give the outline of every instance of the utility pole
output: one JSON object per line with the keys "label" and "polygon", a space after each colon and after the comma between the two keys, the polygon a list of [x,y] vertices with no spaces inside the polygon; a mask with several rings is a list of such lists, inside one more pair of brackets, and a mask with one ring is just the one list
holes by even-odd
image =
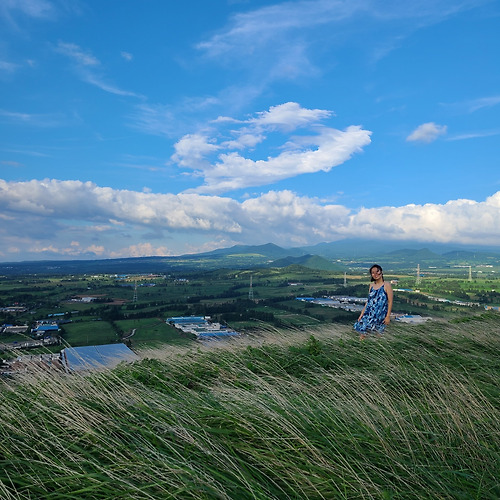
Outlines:
{"label": "utility pole", "polygon": [[137,280],[135,280],[134,288],[133,303],[136,303],[137,301]]}
{"label": "utility pole", "polygon": [[250,300],[254,300],[254,296],[253,289],[252,280],[253,276],[251,275],[250,275],[250,284],[248,298]]}

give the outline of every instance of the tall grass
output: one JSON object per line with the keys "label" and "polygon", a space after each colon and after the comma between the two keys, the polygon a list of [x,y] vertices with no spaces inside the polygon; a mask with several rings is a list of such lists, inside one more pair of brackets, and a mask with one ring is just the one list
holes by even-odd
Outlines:
{"label": "tall grass", "polygon": [[2,417],[0,448],[0,498],[5,499],[119,499],[174,498],[213,499],[367,499],[372,498],[417,499],[496,499],[500,497],[500,449],[499,372],[500,317],[486,316],[482,320],[459,324],[430,324],[420,327],[392,325],[386,338],[361,342],[345,327],[300,332],[268,332],[250,341],[231,342],[220,347],[147,352],[141,361],[112,370],[84,375],[67,375],[42,372],[29,373],[4,382],[0,394]]}

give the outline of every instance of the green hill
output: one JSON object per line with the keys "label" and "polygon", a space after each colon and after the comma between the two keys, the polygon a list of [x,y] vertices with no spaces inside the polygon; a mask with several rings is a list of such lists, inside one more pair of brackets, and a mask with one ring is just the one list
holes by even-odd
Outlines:
{"label": "green hill", "polygon": [[337,264],[331,262],[323,258],[316,255],[312,255],[308,254],[303,256],[298,257],[288,256],[284,258],[273,261],[269,266],[276,267],[287,267],[291,265],[299,265],[307,268],[319,270],[332,271],[337,271],[344,270],[344,266]]}
{"label": "green hill", "polygon": [[296,499],[373,498],[414,499],[431,498],[496,499],[500,497],[500,379],[500,316],[484,315],[463,323],[428,323],[423,326],[391,324],[385,338],[360,342],[349,327],[335,326],[304,332],[261,332],[259,336],[213,347],[144,352],[141,361],[106,372],[71,376],[39,371],[4,380],[0,392],[2,415],[2,439],[0,443],[0,497],[5,500],[22,498],[81,499]]}

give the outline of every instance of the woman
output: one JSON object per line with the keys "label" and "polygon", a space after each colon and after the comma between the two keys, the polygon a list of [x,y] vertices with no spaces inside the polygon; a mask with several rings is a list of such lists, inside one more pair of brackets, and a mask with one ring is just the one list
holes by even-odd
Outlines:
{"label": "woman", "polygon": [[390,317],[393,301],[393,291],[390,283],[384,281],[382,267],[376,264],[370,268],[371,282],[369,288],[369,292],[367,301],[358,319],[354,325],[354,329],[360,333],[360,340],[366,339],[367,334],[375,334],[382,335],[386,327],[390,322]]}

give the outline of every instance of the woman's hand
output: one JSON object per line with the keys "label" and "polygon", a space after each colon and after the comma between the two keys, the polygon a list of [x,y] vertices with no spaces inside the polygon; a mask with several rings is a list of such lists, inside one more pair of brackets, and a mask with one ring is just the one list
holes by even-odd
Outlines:
{"label": "woman's hand", "polygon": [[386,325],[388,325],[390,322],[390,316],[386,316],[383,323]]}

